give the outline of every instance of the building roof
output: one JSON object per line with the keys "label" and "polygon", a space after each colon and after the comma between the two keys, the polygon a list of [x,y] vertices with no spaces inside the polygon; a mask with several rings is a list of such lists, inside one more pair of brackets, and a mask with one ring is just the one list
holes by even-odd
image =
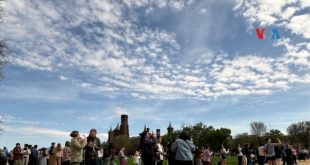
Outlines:
{"label": "building roof", "polygon": [[168,128],[166,129],[173,129],[172,125],[171,127],[171,123],[170,121]]}
{"label": "building roof", "polygon": [[119,122],[114,130],[120,130]]}

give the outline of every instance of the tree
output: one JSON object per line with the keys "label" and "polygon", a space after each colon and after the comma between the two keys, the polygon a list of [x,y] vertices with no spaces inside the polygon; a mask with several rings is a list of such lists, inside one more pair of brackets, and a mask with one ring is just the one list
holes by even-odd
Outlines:
{"label": "tree", "polygon": [[122,148],[130,145],[130,141],[128,137],[126,136],[120,135],[122,136],[118,136],[114,139],[113,143],[113,147],[118,151]]}
{"label": "tree", "polygon": [[182,130],[191,136],[195,145],[201,147],[206,145],[208,143],[213,150],[218,150],[221,144],[229,148],[233,146],[231,132],[231,130],[226,128],[215,129],[215,128],[211,126],[207,126],[200,122],[201,123],[198,123],[193,126],[183,126],[183,128]]}
{"label": "tree", "polygon": [[217,150],[219,150],[220,146],[220,145],[224,144],[223,145],[228,148],[232,148],[233,147],[233,143],[231,134],[231,130],[226,128],[221,128],[219,129],[215,129],[209,133],[207,137],[207,141],[210,145],[211,148],[216,151]]}
{"label": "tree", "polygon": [[183,127],[182,131],[186,132],[193,140],[193,143],[198,146],[200,147],[206,145],[208,142],[208,133],[209,135],[211,131],[214,131],[214,128],[212,126],[208,127],[202,123],[201,122],[191,126],[183,126]]}
{"label": "tree", "polygon": [[164,146],[168,146],[168,144],[172,142],[174,140],[178,138],[180,131],[178,130],[176,131],[172,132],[174,133],[169,133],[165,135],[164,135],[160,138],[162,138],[162,145]]}
{"label": "tree", "polygon": [[285,141],[286,139],[285,135],[283,133],[282,134],[280,130],[274,129],[272,129],[268,132],[267,132],[265,136],[270,138],[270,139],[275,142],[277,141],[277,137],[278,138],[282,141]]}
{"label": "tree", "polygon": [[294,123],[290,125],[287,129],[288,134],[290,142],[293,144],[300,143],[305,147],[309,147],[310,139],[310,121],[301,121],[303,122]]}
{"label": "tree", "polygon": [[234,139],[234,143],[235,145],[240,144],[242,146],[243,146],[247,143],[248,144],[252,144],[254,147],[258,147],[259,142],[256,140],[258,140],[256,136],[257,135],[250,135],[247,133],[244,133],[236,135]]}
{"label": "tree", "polygon": [[260,137],[264,136],[267,130],[267,129],[266,125],[262,122],[252,122],[251,125],[251,133],[256,136],[259,137]]}

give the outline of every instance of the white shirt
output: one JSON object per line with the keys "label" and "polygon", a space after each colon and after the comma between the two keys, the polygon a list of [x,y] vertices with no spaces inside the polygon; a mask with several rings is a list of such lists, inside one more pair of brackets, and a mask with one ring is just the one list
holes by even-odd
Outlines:
{"label": "white shirt", "polygon": [[98,152],[98,157],[101,158],[103,157],[103,152],[101,151]]}
{"label": "white shirt", "polygon": [[31,154],[31,150],[29,149],[25,150],[22,150],[23,154],[23,158],[25,159],[29,159],[29,155]]}
{"label": "white shirt", "polygon": [[265,156],[265,150],[264,146],[259,146],[258,149],[259,156]]}
{"label": "white shirt", "polygon": [[238,147],[238,152],[237,156],[242,156],[243,155],[242,152],[242,148],[240,147]]}
{"label": "white shirt", "polygon": [[158,148],[158,150],[160,153],[160,160],[163,160],[163,153],[162,155],[163,151],[163,148],[161,144],[157,144]]}

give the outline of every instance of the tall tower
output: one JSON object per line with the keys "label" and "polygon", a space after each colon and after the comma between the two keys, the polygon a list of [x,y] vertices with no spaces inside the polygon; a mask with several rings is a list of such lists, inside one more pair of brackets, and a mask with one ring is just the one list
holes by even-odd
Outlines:
{"label": "tall tower", "polygon": [[160,129],[156,129],[156,135],[158,139],[160,136]]}
{"label": "tall tower", "polygon": [[171,133],[173,133],[174,129],[171,125],[171,122],[170,122],[168,127],[167,130],[168,134]]}
{"label": "tall tower", "polygon": [[128,115],[123,114],[122,116],[121,114],[121,121],[120,130],[120,134],[125,136],[129,138],[129,130],[128,119]]}

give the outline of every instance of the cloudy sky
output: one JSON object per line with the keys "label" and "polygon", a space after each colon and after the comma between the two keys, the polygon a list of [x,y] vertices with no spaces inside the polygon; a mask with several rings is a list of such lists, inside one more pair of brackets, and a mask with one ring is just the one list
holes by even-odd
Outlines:
{"label": "cloudy sky", "polygon": [[[229,127],[232,131],[232,135],[249,131],[250,121],[264,121],[270,129],[279,129],[284,133],[289,124],[305,120],[310,116],[310,41],[310,0],[230,0],[113,0],[79,0],[73,1],[51,0],[8,0],[2,4],[4,11],[4,16],[0,29],[0,35],[7,43],[9,64],[5,70],[6,77],[0,84],[0,116],[3,121],[2,126],[5,130],[0,137],[0,146],[13,146],[16,142],[36,144],[47,147],[51,141],[63,142],[69,139],[69,132],[76,129],[86,134],[92,128],[97,128],[102,141],[107,140],[107,132],[111,126],[115,127],[120,120],[120,114],[129,114],[130,135],[137,135],[143,128],[145,124],[153,130],[160,128],[164,134],[169,122],[177,129],[183,124],[193,124],[200,122],[217,127]],[[266,28],[264,40],[257,40],[255,28]],[[272,28],[278,29],[281,39],[271,39]]]}

